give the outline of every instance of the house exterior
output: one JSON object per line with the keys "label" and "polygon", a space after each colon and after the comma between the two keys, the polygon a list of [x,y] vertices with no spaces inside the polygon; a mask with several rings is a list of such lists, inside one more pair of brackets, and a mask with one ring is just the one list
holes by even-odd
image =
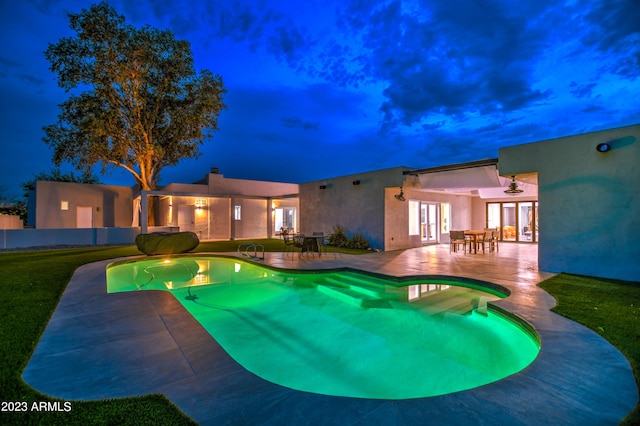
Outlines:
{"label": "house exterior", "polygon": [[[141,232],[146,232],[162,230],[195,232],[201,240],[261,238],[266,238],[276,235],[282,227],[298,229],[298,184],[226,178],[215,169],[201,181],[194,184],[173,183],[157,191],[139,191],[134,187],[41,181],[36,182],[36,190],[30,195],[29,208],[30,215],[29,224],[37,229],[120,228],[140,228]],[[155,218],[154,224],[150,226],[147,218],[150,208]]]}
{"label": "house exterior", "polygon": [[123,227],[130,227],[132,223],[132,216],[133,188],[129,187],[94,184],[86,184],[67,182],[37,181],[35,191],[32,191],[29,197],[28,212],[28,225],[40,229]]}
{"label": "house exterior", "polygon": [[135,214],[134,226],[140,226],[143,233],[149,229],[147,212],[152,208],[158,225],[196,233],[201,240],[267,238],[278,235],[283,227],[294,230],[299,230],[299,217],[298,184],[226,178],[214,168],[201,182],[194,184],[185,184],[173,183],[157,191],[141,191],[134,201],[134,211],[139,212]]}
{"label": "house exterior", "polygon": [[300,184],[301,228],[303,232],[332,230],[333,226],[340,225],[350,233],[362,235],[375,248],[386,250],[405,249],[430,244],[449,243],[449,230],[482,229],[486,227],[500,228],[502,240],[535,243],[539,235],[534,225],[537,208],[537,186],[534,179],[528,178],[529,183],[520,182],[519,187],[524,189],[522,193],[510,195],[504,193],[511,180],[499,176],[498,159],[491,159],[419,170],[406,167],[399,167]]}
{"label": "house exterior", "polygon": [[[499,158],[419,170],[401,167],[308,182],[300,185],[300,214],[302,232],[330,231],[334,225],[342,225],[348,232],[361,234],[375,247],[387,250],[410,248],[426,244],[448,243],[449,230],[500,228],[502,242],[539,243],[539,269],[550,272],[560,272],[636,281],[640,280],[640,207],[640,124],[499,149]],[[513,175],[522,193],[505,194]]]}
{"label": "house exterior", "polygon": [[[277,236],[282,227],[305,233],[318,232],[330,233],[339,224],[351,234],[361,234],[375,249],[392,250],[448,243],[450,230],[498,228],[502,242],[539,244],[539,269],[550,272],[563,272],[635,281],[640,280],[640,214],[640,124],[619,128],[503,148],[497,158],[423,169],[402,166],[297,184],[225,178],[214,168],[202,181],[192,184],[173,183],[157,191],[137,191],[133,188],[38,181],[35,197],[35,228],[77,228],[89,225],[89,216],[93,227],[125,227],[143,232],[164,229],[196,232],[201,240],[267,238]],[[151,210],[155,219],[154,228],[146,220]],[[519,192],[505,193],[506,189],[515,184]]]}
{"label": "house exterior", "polygon": [[[640,197],[640,124],[601,131],[504,148],[499,151],[500,161],[500,173],[504,175],[537,175],[540,218],[539,269],[551,272],[566,272],[575,274],[640,281]],[[604,150],[601,144],[607,144],[609,148]]]}

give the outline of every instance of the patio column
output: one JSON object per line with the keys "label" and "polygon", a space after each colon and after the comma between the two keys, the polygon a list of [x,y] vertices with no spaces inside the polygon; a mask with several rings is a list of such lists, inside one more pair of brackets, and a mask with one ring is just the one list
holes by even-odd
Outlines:
{"label": "patio column", "polygon": [[268,198],[267,201],[267,238],[272,238],[273,234],[273,218],[274,212],[272,198]]}
{"label": "patio column", "polygon": [[141,191],[140,195],[141,199],[140,203],[141,207],[140,218],[140,226],[142,235],[148,233],[148,196],[147,191]]}
{"label": "patio column", "polygon": [[235,197],[231,197],[230,200],[230,208],[229,212],[230,224],[230,240],[235,240],[236,234],[236,228],[235,211],[235,207],[236,201]]}

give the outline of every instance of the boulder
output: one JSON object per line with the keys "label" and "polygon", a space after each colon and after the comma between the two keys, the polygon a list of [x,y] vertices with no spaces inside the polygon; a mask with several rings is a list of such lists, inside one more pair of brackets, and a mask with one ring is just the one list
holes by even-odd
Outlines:
{"label": "boulder", "polygon": [[155,233],[141,234],[137,236],[135,241],[137,246],[140,251],[148,255],[176,254],[180,253],[184,253],[194,249],[198,246],[199,240],[196,234],[192,232],[180,232],[176,233],[160,232]]}

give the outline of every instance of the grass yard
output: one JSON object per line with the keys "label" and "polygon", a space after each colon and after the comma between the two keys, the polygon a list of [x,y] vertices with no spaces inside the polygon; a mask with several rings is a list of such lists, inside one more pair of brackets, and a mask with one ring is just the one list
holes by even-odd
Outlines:
{"label": "grass yard", "polygon": [[[63,401],[49,398],[33,390],[22,381],[21,375],[65,288],[76,268],[84,264],[100,260],[140,254],[135,246],[42,250],[0,253],[0,310],[2,317],[0,324],[0,358],[4,361],[0,368],[0,402],[26,402],[31,409],[33,402],[58,402],[62,405]],[[539,284],[559,301],[554,311],[589,327],[603,336],[619,349],[629,359],[638,382],[640,362],[640,284],[566,275],[561,274]],[[153,425],[160,424],[183,425],[195,424],[162,395],[151,395],[143,397],[72,403],[70,412],[0,412],[0,424],[88,425],[92,424]],[[202,252],[236,251],[238,241],[202,242],[195,251]],[[256,241],[264,245],[266,251],[283,251],[283,241],[271,239]],[[640,424],[640,411],[638,407],[624,420],[626,425]],[[362,251],[342,249],[343,253],[362,253]]]}
{"label": "grass yard", "polygon": [[[640,282],[627,282],[564,274],[560,274],[542,282],[538,285],[552,295],[558,303],[552,310],[557,313],[584,325],[595,331],[620,350],[630,362],[637,382],[640,389]],[[622,425],[640,425],[640,405],[636,405],[635,409],[623,420]]]}

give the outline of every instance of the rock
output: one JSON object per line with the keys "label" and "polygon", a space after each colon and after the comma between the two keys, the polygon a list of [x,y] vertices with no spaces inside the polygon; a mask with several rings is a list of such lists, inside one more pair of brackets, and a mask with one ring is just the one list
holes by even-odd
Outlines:
{"label": "rock", "polygon": [[180,232],[176,233],[156,232],[157,233],[141,234],[137,236],[135,241],[138,248],[142,252],[148,255],[152,255],[173,254],[184,253],[194,249],[198,246],[199,240],[196,234],[192,232]]}

